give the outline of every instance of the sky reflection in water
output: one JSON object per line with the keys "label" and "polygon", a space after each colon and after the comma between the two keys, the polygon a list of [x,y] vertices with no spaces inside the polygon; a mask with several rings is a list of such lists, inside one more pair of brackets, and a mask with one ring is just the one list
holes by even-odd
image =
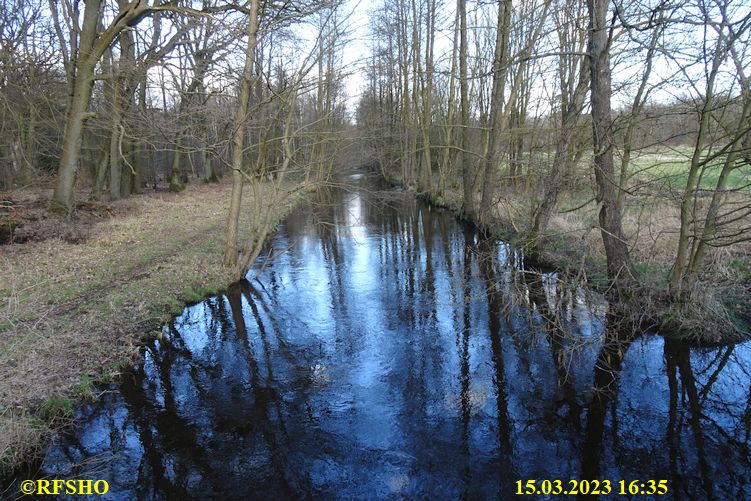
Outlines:
{"label": "sky reflection in water", "polygon": [[270,244],[276,252],[291,248],[267,264],[257,280],[236,284],[226,293],[190,307],[165,330],[165,337],[146,348],[143,363],[113,392],[78,411],[81,425],[71,437],[59,438],[47,452],[42,474],[54,478],[105,478],[111,483],[109,499],[158,498],[397,498],[406,497],[507,499],[516,492],[516,479],[593,479],[628,480],[668,479],[670,499],[751,498],[749,435],[751,418],[749,344],[698,350],[654,336],[630,337],[606,327],[606,306],[598,295],[547,274],[521,271],[523,259],[502,243],[482,241],[450,215],[414,202],[408,194],[374,190],[374,182],[357,178],[355,189],[322,191],[314,208],[307,207],[288,218]]}

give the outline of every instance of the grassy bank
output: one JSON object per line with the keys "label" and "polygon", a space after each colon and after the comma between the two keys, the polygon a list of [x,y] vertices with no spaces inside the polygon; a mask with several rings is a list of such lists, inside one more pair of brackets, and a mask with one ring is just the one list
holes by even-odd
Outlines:
{"label": "grassy bank", "polygon": [[[40,451],[50,430],[65,424],[76,399],[95,398],[95,383],[109,381],[139,358],[139,344],[157,333],[160,325],[182,310],[183,305],[225,288],[235,277],[221,266],[227,208],[232,186],[224,183],[216,185],[192,185],[179,194],[153,193],[97,206],[97,217],[81,216],[72,220],[51,219],[36,226],[48,225],[50,239],[37,234],[26,243],[0,246],[0,471],[4,476]],[[3,194],[28,201],[20,207],[46,200],[47,192]],[[273,208],[272,220],[279,221],[297,201],[292,196],[287,202]],[[251,232],[249,217],[242,217],[241,235]],[[250,193],[246,189],[245,210],[255,206]]]}
{"label": "grassy bank", "polygon": [[[675,153],[671,158],[664,153],[653,153],[636,158],[630,183],[630,194],[625,199],[623,226],[636,270],[640,275],[641,289],[633,295],[636,303],[626,307],[654,321],[663,333],[673,337],[705,343],[733,342],[749,338],[751,317],[751,242],[741,242],[727,246],[710,248],[694,301],[686,306],[673,303],[666,293],[677,246],[680,213],[679,208],[681,176],[685,174],[688,159]],[[578,184],[570,186],[559,196],[558,210],[550,222],[541,254],[534,257],[535,265],[556,269],[601,291],[607,290],[606,260],[598,219],[599,205],[594,201],[592,174],[586,165],[580,165],[577,174]],[[489,229],[493,235],[522,249],[526,244],[525,237],[532,224],[532,217],[540,199],[538,183],[545,178],[533,178],[510,185],[504,185],[497,195]],[[461,215],[463,201],[459,183],[455,183],[439,196],[430,193],[426,198]],[[728,195],[730,203],[749,203],[748,182],[751,169],[742,166],[729,186],[738,190]],[[717,173],[712,169],[707,169],[704,180]],[[703,197],[698,205],[709,203],[709,197]]]}

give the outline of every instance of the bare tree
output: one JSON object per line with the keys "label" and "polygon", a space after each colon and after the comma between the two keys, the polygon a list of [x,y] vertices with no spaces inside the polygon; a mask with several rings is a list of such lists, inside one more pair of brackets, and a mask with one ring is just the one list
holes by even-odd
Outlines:
{"label": "bare tree", "polygon": [[243,157],[245,133],[244,126],[248,119],[248,107],[254,68],[258,35],[258,0],[251,0],[247,29],[248,42],[246,47],[244,68],[240,78],[239,93],[237,107],[235,112],[232,147],[232,180],[233,184],[227,223],[227,237],[223,262],[225,266],[229,267],[237,265],[238,251],[238,228],[243,187]]}
{"label": "bare tree", "polygon": [[483,226],[488,225],[499,182],[499,171],[501,156],[501,132],[503,128],[506,82],[510,64],[510,58],[508,51],[511,21],[512,0],[500,0],[498,10],[498,20],[492,70],[493,80],[490,108],[489,139],[488,152],[483,167],[483,186],[477,221]]}
{"label": "bare tree", "polygon": [[584,3],[576,0],[565,0],[560,9],[561,15],[556,17],[556,26],[561,49],[558,67],[561,101],[561,119],[555,153],[542,201],[534,215],[532,227],[529,232],[528,239],[531,250],[537,254],[542,250],[541,239],[554,213],[559,195],[563,188],[565,173],[569,171],[578,157],[571,152],[576,131],[580,121],[589,84],[589,75],[586,58],[582,54],[587,35],[577,25],[582,19]]}
{"label": "bare tree", "polygon": [[[118,13],[109,24],[100,32],[98,28],[103,11],[104,0],[84,0],[83,20],[79,19],[79,0],[64,0],[66,20],[71,29],[69,48],[63,51],[70,83],[70,92],[68,111],[56,184],[51,204],[53,210],[70,213],[73,209],[74,199],[74,187],[78,170],[81,146],[85,122],[92,117],[89,107],[93,86],[96,79],[95,70],[104,53],[123,32],[137,24],[151,13],[159,11],[173,11],[198,15],[200,11],[186,7],[179,7],[171,3],[150,5],[146,2],[123,2]],[[67,45],[58,21],[57,30],[62,48]],[[50,5],[53,17],[58,20],[60,15],[53,1]]]}
{"label": "bare tree", "polygon": [[[738,41],[746,37],[751,27],[751,16],[737,11],[730,0],[714,2],[698,2],[698,10],[701,22],[715,32],[714,44],[711,48],[704,44],[701,59],[704,65],[706,77],[698,123],[698,130],[690,162],[686,184],[682,194],[680,208],[680,230],[675,260],[670,281],[670,292],[681,299],[690,297],[708,247],[716,245],[724,245],[748,238],[749,227],[730,226],[724,239],[718,232],[720,225],[720,211],[726,195],[728,179],[731,172],[740,166],[740,162],[749,146],[748,134],[751,129],[751,88],[746,72],[748,61],[744,60],[737,46]],[[735,124],[726,131],[713,131],[712,123],[720,117],[729,104],[723,105],[718,92],[718,82],[723,62],[729,55],[737,72],[735,79],[741,89],[740,112]],[[714,188],[714,192],[701,225],[700,204],[700,193],[701,179],[711,164],[723,158],[722,167]],[[743,204],[724,215],[728,224],[741,221],[751,213],[748,205]],[[719,152],[712,147],[720,144]]]}
{"label": "bare tree", "polygon": [[600,205],[599,216],[599,224],[606,255],[608,277],[614,284],[625,285],[635,280],[636,276],[623,230],[621,216],[617,201],[617,193],[618,187],[614,171],[611,105],[612,90],[611,85],[610,50],[611,31],[607,21],[609,0],[587,0],[587,4],[590,21],[589,28],[588,54],[590,67],[592,122],[594,154],[594,171],[597,189],[597,201]]}

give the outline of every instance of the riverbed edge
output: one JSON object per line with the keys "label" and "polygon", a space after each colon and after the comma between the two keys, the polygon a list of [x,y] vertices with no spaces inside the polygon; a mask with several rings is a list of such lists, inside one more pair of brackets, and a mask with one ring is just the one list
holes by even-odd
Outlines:
{"label": "riverbed edge", "polygon": [[[109,337],[113,344],[108,348],[112,355],[106,362],[92,369],[90,365],[82,365],[80,370],[74,372],[77,382],[59,391],[52,390],[46,397],[32,396],[27,400],[0,405],[0,434],[18,438],[8,440],[0,453],[0,498],[14,494],[8,490],[15,482],[22,480],[34,472],[51,437],[74,426],[73,412],[76,407],[95,400],[102,395],[101,390],[116,381],[142,359],[144,345],[159,336],[164,325],[189,306],[226,290],[237,281],[236,271],[221,267],[221,259],[225,241],[224,228],[227,216],[224,211],[215,233],[203,238],[199,245],[185,245],[165,258],[175,262],[215,263],[213,266],[203,266],[199,273],[189,285],[172,274],[173,268],[158,266],[147,271],[150,279],[162,282],[164,287],[175,292],[171,297],[154,297],[142,296],[139,308],[146,311],[147,321],[142,316],[130,317],[125,323],[109,317],[100,308],[95,312],[102,330],[114,330],[118,335]],[[273,237],[279,225],[287,216],[304,203],[314,186],[307,186],[303,189],[291,189],[295,196],[286,198],[270,215],[270,226],[274,229],[266,235],[264,242]],[[190,196],[198,185],[188,185],[188,189],[174,196],[173,201],[181,201],[187,208],[191,203]],[[228,189],[228,183],[224,182],[217,185],[202,185],[201,190],[217,187],[218,205],[226,205],[222,194]],[[65,324],[76,322],[73,313],[64,312],[58,320]],[[243,201],[244,209],[253,208],[253,199],[247,189]],[[251,230],[248,218],[241,220],[241,234],[249,234]],[[130,282],[124,282],[110,291],[116,295],[126,289]],[[130,200],[145,199],[151,195],[134,195]],[[37,332],[39,336],[55,336],[54,332]],[[109,312],[113,317],[122,313],[118,308]],[[133,254],[138,254],[138,248],[133,248]],[[15,428],[10,432],[8,422]],[[83,241],[78,247],[88,245]]]}
{"label": "riverbed edge", "polygon": [[[629,311],[638,312],[629,323],[645,332],[655,332],[665,337],[682,341],[695,346],[712,346],[736,344],[751,339],[751,301],[739,308],[742,313],[729,318],[721,314],[714,315],[714,304],[682,304],[674,300],[660,284],[659,278],[650,269],[641,274],[638,289],[626,293],[613,294],[604,265],[598,266],[576,251],[578,243],[572,238],[559,238],[554,249],[546,248],[534,255],[525,254],[525,263],[536,269],[557,272],[567,277],[579,280],[583,277],[587,286],[604,295],[620,312]],[[444,197],[431,192],[419,192],[412,186],[405,186],[400,179],[390,177],[378,170],[390,185],[401,188],[434,207],[449,211],[459,220],[470,225],[488,237],[504,241],[516,249],[523,249],[526,243],[523,234],[515,228],[514,224],[496,216],[486,228],[482,228],[463,211],[461,196]],[[733,310],[732,305],[723,304],[727,311]]]}

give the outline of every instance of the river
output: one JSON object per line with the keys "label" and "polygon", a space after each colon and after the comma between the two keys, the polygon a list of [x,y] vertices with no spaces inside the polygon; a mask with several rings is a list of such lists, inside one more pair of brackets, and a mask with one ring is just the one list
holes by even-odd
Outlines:
{"label": "river", "polygon": [[[269,242],[269,258],[261,259],[248,278],[222,294],[185,308],[144,351],[143,362],[96,402],[77,409],[74,432],[56,438],[45,454],[41,477],[106,479],[110,487],[106,499],[283,499],[287,498],[342,499],[508,499],[520,489],[533,491],[529,499],[555,498],[535,493],[585,488],[572,480],[597,479],[603,498],[625,498],[618,491],[636,487],[639,499],[751,499],[749,436],[751,429],[751,344],[698,349],[654,334],[625,333],[601,296],[554,273],[525,268],[524,257],[501,242],[485,240],[448,213],[421,203],[405,192],[389,189],[365,174],[352,174],[345,179],[347,186],[321,190],[315,201],[289,216]],[[650,496],[661,479],[667,494]]]}

